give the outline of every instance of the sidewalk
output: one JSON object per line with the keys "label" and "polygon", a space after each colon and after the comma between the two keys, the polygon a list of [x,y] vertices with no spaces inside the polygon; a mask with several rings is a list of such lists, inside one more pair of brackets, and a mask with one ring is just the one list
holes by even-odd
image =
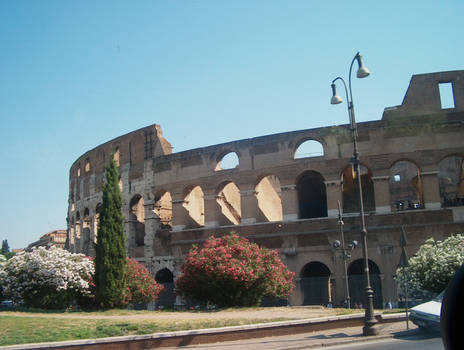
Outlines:
{"label": "sidewalk", "polygon": [[282,336],[270,337],[232,341],[177,347],[166,347],[162,350],[217,350],[221,349],[232,350],[293,350],[308,349],[332,346],[392,338],[399,336],[405,336],[417,332],[417,327],[409,321],[409,332],[406,328],[406,322],[383,323],[376,326],[380,335],[367,337],[362,335],[362,326],[351,327],[322,331],[312,332]]}

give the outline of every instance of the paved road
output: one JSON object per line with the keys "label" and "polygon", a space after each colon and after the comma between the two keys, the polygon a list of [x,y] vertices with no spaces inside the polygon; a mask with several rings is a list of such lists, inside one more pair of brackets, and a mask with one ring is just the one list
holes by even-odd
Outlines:
{"label": "paved road", "polygon": [[398,339],[387,339],[363,343],[356,343],[348,345],[347,344],[339,346],[330,347],[331,350],[339,350],[343,349],[350,350],[444,350],[444,348],[441,337],[436,336],[432,337],[422,334],[417,336]]}
{"label": "paved road", "polygon": [[[393,349],[391,350],[412,349],[426,350],[433,349],[443,349],[441,338],[436,336],[431,336],[420,331],[413,325],[410,325],[410,330],[406,332],[405,324],[401,322],[388,324],[378,325],[380,335],[376,337],[366,337],[362,336],[362,327],[353,327],[316,332],[297,334],[292,334],[281,336],[221,342],[217,343],[196,345],[188,345],[177,348],[173,347],[163,348],[163,350],[268,350],[293,350],[326,348],[331,345],[330,349],[346,349],[353,344],[356,345],[349,349],[376,349],[380,350]],[[377,348],[378,345],[385,346]]]}

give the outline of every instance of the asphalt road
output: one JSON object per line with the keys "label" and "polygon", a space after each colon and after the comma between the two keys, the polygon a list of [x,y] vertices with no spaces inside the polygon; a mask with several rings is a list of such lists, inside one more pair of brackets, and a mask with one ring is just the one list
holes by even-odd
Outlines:
{"label": "asphalt road", "polygon": [[426,350],[444,350],[443,342],[440,336],[423,334],[417,334],[411,337],[387,339],[371,342],[347,344],[341,346],[325,347],[323,348],[334,350],[346,349],[355,350]]}

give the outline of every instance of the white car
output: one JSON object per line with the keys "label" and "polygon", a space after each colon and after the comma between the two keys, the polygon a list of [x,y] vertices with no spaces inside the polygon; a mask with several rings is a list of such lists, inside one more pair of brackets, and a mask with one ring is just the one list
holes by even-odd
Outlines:
{"label": "white car", "polygon": [[431,301],[418,305],[412,308],[409,317],[411,321],[422,329],[430,331],[440,331],[440,320],[442,300],[444,295],[445,291],[444,291]]}

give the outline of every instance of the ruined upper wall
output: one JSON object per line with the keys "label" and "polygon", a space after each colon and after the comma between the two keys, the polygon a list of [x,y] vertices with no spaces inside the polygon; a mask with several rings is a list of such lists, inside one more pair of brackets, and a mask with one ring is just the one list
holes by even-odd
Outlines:
{"label": "ruined upper wall", "polygon": [[[386,108],[383,114],[383,119],[395,118],[396,117],[422,115],[447,112],[451,113],[464,111],[464,70],[452,71],[413,75],[402,103],[400,106]],[[439,87],[441,83],[451,83],[454,97],[454,108],[442,109]]]}
{"label": "ruined upper wall", "polygon": [[96,174],[102,174],[111,154],[117,153],[118,155],[120,164],[132,164],[132,177],[142,176],[144,159],[162,156],[172,153],[172,145],[163,137],[160,125],[154,124],[131,132],[116,138],[96,147],[79,157],[72,165],[70,171],[70,179]]}

